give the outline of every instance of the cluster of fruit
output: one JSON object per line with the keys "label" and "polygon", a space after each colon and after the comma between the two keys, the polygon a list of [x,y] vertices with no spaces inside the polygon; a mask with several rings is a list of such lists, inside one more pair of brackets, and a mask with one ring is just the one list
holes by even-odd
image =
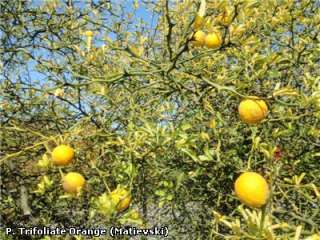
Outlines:
{"label": "cluster of fruit", "polygon": [[197,47],[201,47],[205,46],[208,48],[214,49],[215,48],[219,48],[222,44],[222,39],[221,35],[219,31],[214,31],[207,34],[203,31],[199,29],[203,26],[204,18],[197,15],[194,24],[194,29],[196,30],[193,35],[191,43],[195,46]]}
{"label": "cluster of fruit", "polygon": [[206,46],[208,48],[216,48],[220,47],[222,43],[222,39],[220,33],[218,32],[214,32],[207,34],[204,32],[200,30],[199,30],[194,33],[193,38],[192,44],[195,46],[200,47]]}
{"label": "cluster of fruit", "polygon": [[[237,179],[234,184],[235,192],[241,202],[250,207],[260,208],[265,205],[268,199],[269,195],[269,188],[267,182],[260,174],[253,172],[243,172]],[[241,120],[246,123],[250,124],[254,124],[259,123],[266,118],[268,111],[267,105],[264,100],[260,99],[254,96],[240,102],[238,109],[239,115]]]}
{"label": "cluster of fruit", "polygon": [[[62,180],[62,184],[64,191],[70,194],[78,194],[82,189],[85,185],[86,181],[84,177],[80,173],[76,172],[70,172],[63,176]],[[62,144],[58,146],[53,149],[51,158],[54,165],[59,166],[65,166],[70,164],[74,158],[75,154],[74,149],[67,145]],[[113,204],[116,208],[119,213],[125,210],[129,207],[131,200],[131,195],[125,188],[119,187],[109,193]]]}
{"label": "cluster of fruit", "polygon": [[[235,192],[241,202],[250,207],[260,208],[265,205],[268,199],[269,195],[269,188],[267,182],[260,174],[253,172],[243,172],[237,179],[234,184]],[[239,105],[238,110],[240,118],[242,121],[248,124],[255,124],[259,123],[266,118],[268,111],[268,107],[265,101],[256,96],[252,96],[243,100]],[[208,48],[219,48],[222,44],[222,38],[220,32],[217,31],[207,34],[201,30],[204,22],[203,16],[197,15],[195,19],[193,27],[195,31],[192,38],[192,43],[194,46],[201,47],[205,46]]]}
{"label": "cluster of fruit", "polygon": [[[235,183],[235,191],[240,200],[245,204],[252,207],[260,207],[264,205],[268,199],[269,193],[268,185],[265,179],[260,175],[253,172],[245,172],[239,176]],[[264,100],[262,100],[254,96],[240,102],[238,109],[240,118],[243,122],[250,124],[255,124],[261,122],[267,116],[268,108]],[[85,184],[85,178],[80,173],[74,172],[70,172],[63,176],[62,183],[63,188],[67,193],[74,194],[78,194]],[[52,161],[54,165],[61,166],[65,166],[71,163],[75,155],[74,150],[72,147],[65,145],[58,145],[52,152]],[[111,199],[116,208],[119,212],[123,211],[129,207],[131,200],[131,195],[125,188],[118,188],[113,191],[110,194]]]}

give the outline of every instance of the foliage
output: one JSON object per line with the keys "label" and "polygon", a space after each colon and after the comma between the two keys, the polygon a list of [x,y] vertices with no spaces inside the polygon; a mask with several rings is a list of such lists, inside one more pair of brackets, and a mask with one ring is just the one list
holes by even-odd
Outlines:
{"label": "foliage", "polygon": [[[70,0],[16,1],[2,0],[0,4],[0,64],[1,134],[1,226],[111,226],[123,224],[151,227],[155,224],[169,226],[169,239],[300,239],[316,233],[320,224],[319,206],[320,202],[319,124],[320,94],[319,46],[320,34],[320,4],[318,0],[286,1],[266,0],[206,1],[203,32],[221,32],[222,44],[216,49],[195,47],[191,44],[194,31],[193,25],[200,3],[192,0],[176,1],[76,1]],[[234,194],[233,184],[238,175],[245,170],[257,171],[268,180],[272,193],[268,205],[262,210],[243,208]],[[240,121],[237,111],[238,104],[247,96],[258,96],[266,101],[269,109],[268,117],[260,124],[251,126]],[[128,188],[133,196],[130,208],[124,213],[113,212],[109,218],[105,218],[98,202],[107,201],[107,194],[121,185]],[[85,176],[88,184],[79,197],[71,197],[63,193],[60,180],[62,172],[77,171]],[[59,168],[50,163],[52,148],[60,144],[70,144],[75,150],[75,161],[69,166]],[[31,216],[25,210],[26,204],[31,210]],[[47,236],[41,239],[61,239]],[[87,239],[78,235],[77,239]]]}

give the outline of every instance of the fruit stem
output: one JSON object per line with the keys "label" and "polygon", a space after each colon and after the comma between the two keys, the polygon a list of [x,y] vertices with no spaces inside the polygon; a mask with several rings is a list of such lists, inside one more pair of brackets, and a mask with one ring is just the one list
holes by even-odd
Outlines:
{"label": "fruit stem", "polygon": [[64,176],[64,174],[61,168],[61,167],[58,168],[59,172],[59,173],[62,179]]}
{"label": "fruit stem", "polygon": [[[252,145],[248,159],[247,164],[247,169],[250,170],[251,168],[251,163],[252,159],[255,149],[254,144],[252,144]],[[250,128],[251,132],[251,138],[253,142],[256,136],[257,130],[255,127],[252,127]]]}

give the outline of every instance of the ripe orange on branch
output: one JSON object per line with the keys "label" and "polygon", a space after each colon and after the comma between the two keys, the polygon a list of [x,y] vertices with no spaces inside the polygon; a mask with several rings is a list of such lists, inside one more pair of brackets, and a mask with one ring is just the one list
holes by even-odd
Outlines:
{"label": "ripe orange on branch", "polygon": [[79,193],[85,184],[85,178],[80,174],[76,172],[70,172],[64,176],[62,180],[62,185],[64,190],[68,193],[75,194]]}
{"label": "ripe orange on branch", "polygon": [[216,48],[220,47],[222,43],[222,39],[220,33],[216,32],[212,32],[214,33],[209,33],[205,38],[205,43],[206,47],[211,48]]}
{"label": "ripe orange on branch", "polygon": [[262,100],[257,97],[253,96],[240,102],[238,109],[239,114],[242,121],[246,123],[253,124],[261,122],[262,120],[266,118],[268,111],[268,107],[264,100]]}
{"label": "ripe orange on branch", "polygon": [[193,25],[194,29],[198,30],[198,29],[202,28],[202,27],[204,24],[204,18],[201,16],[197,14],[194,21]]}
{"label": "ripe orange on branch", "polygon": [[201,28],[204,24],[204,18],[206,11],[206,2],[205,0],[201,0],[199,9],[197,14],[194,20],[193,26],[195,30],[197,30]]}
{"label": "ripe orange on branch", "polygon": [[117,211],[121,212],[127,209],[129,206],[131,202],[131,195],[126,189],[119,187],[110,193],[112,201],[116,207]]}
{"label": "ripe orange on branch", "polygon": [[199,47],[204,45],[205,41],[206,35],[203,31],[199,30],[200,31],[195,32],[193,36],[193,39],[192,44],[195,46],[199,46]]}
{"label": "ripe orange on branch", "polygon": [[245,172],[240,175],[235,182],[234,186],[236,195],[237,195],[241,202],[250,207],[260,208],[261,207],[266,204],[267,201],[269,196],[269,189],[268,185],[266,181],[260,174],[253,172]]}
{"label": "ripe orange on branch", "polygon": [[52,152],[52,160],[55,165],[57,165],[62,166],[67,165],[71,162],[74,157],[74,150],[72,147],[65,145],[60,145],[56,147],[55,147],[53,151]]}

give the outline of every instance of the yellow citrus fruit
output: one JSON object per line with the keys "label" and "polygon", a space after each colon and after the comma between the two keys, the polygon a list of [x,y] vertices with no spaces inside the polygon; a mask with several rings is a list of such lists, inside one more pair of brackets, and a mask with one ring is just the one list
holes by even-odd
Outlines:
{"label": "yellow citrus fruit", "polygon": [[247,123],[252,124],[258,123],[264,119],[267,116],[268,108],[264,100],[262,100],[257,97],[251,97],[256,99],[246,99],[242,101],[239,105],[238,109],[240,117],[241,120]]}
{"label": "yellow citrus fruit", "polygon": [[205,38],[205,43],[206,47],[211,48],[216,48],[220,47],[222,43],[222,39],[220,34],[215,32],[213,33],[209,33]]}
{"label": "yellow citrus fruit", "polygon": [[203,26],[204,22],[204,18],[202,16],[196,15],[193,25],[194,29],[198,30],[199,29]]}
{"label": "yellow citrus fruit", "polygon": [[234,186],[236,195],[237,195],[241,202],[250,207],[260,208],[261,207],[266,204],[267,200],[269,196],[269,189],[268,185],[266,181],[260,174],[253,172],[245,172],[240,175],[235,182]]}
{"label": "yellow citrus fruit", "polygon": [[63,189],[68,193],[74,194],[78,193],[82,189],[86,182],[83,176],[80,174],[76,172],[69,172],[63,177],[62,181]]}
{"label": "yellow citrus fruit", "polygon": [[121,212],[125,210],[129,207],[131,200],[131,195],[126,189],[122,188],[118,188],[116,189],[109,194],[111,194],[111,198],[114,204],[115,206],[116,204],[117,211]]}
{"label": "yellow citrus fruit", "polygon": [[192,44],[195,46],[199,46],[199,47],[204,45],[205,41],[206,35],[203,31],[199,30],[200,31],[195,32],[193,36],[193,39]]}
{"label": "yellow citrus fruit", "polygon": [[74,157],[74,150],[70,146],[64,145],[60,145],[56,147],[55,147],[53,151],[52,152],[52,160],[55,165],[59,165],[61,166],[66,165],[70,163]]}

